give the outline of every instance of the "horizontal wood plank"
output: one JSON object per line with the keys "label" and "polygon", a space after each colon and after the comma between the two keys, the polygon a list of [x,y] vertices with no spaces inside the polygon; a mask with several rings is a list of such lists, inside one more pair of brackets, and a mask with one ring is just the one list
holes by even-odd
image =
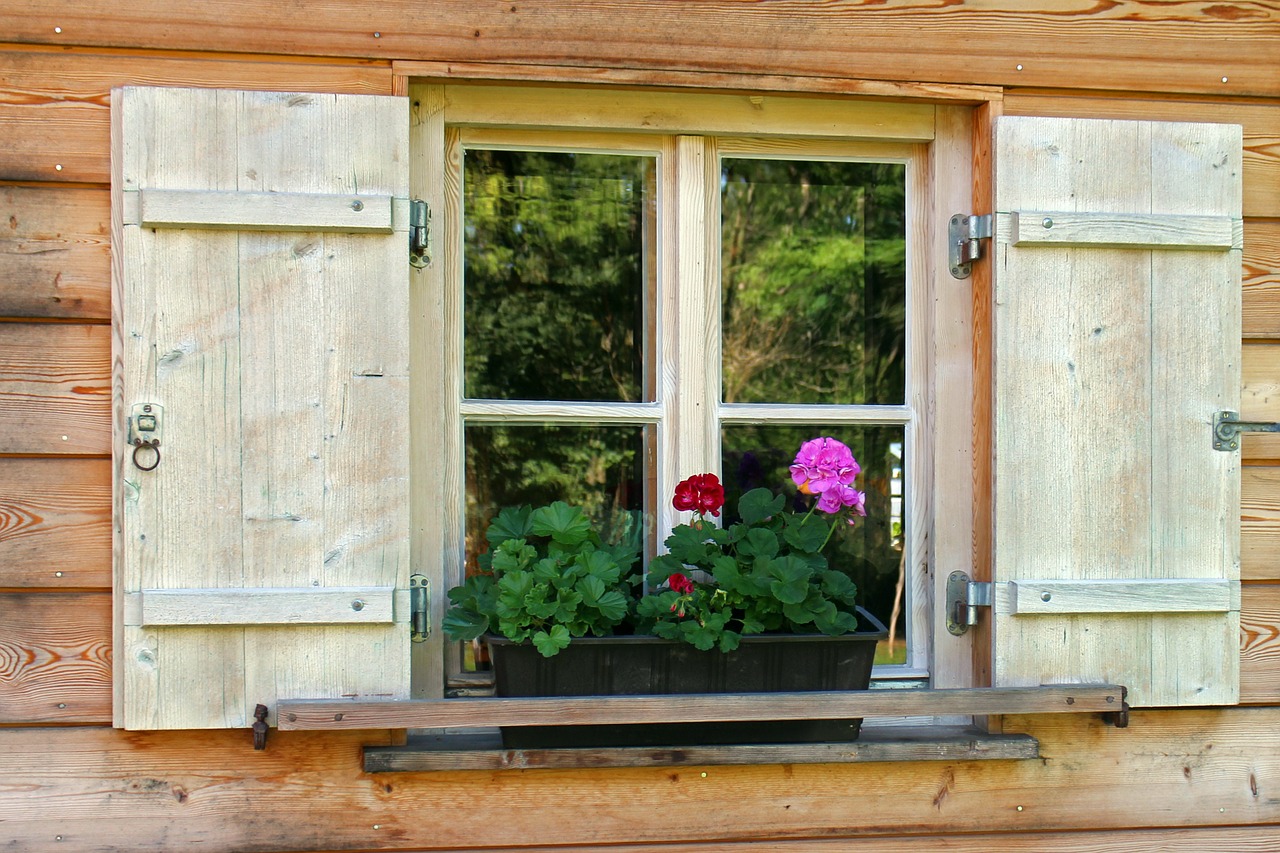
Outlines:
{"label": "horizontal wood plank", "polygon": [[44,188],[0,186],[0,223],[7,222],[8,228],[0,227],[0,317],[106,319],[110,318],[110,295],[109,196],[106,190],[86,188]]}
{"label": "horizontal wood plank", "polygon": [[111,588],[111,475],[109,459],[40,459],[0,458],[0,551],[0,588]]}
{"label": "horizontal wood plank", "polygon": [[280,702],[278,713],[281,730],[385,728],[432,728],[458,726],[568,725],[597,723],[630,724],[673,722],[709,722],[742,719],[831,719],[878,716],[984,715],[1008,713],[1077,713],[1117,711],[1121,706],[1121,689],[1114,685],[1072,685],[1028,688],[911,689],[797,693],[450,699],[426,700],[289,700]]}
{"label": "horizontal wood plank", "polygon": [[994,735],[958,727],[899,726],[862,730],[857,742],[660,747],[505,749],[497,731],[479,734],[457,733],[411,738],[405,746],[368,748],[364,752],[364,769],[369,772],[414,772],[450,770],[578,769],[608,767],[707,766],[767,764],[837,764],[863,762],[1018,760],[1038,758],[1038,743],[1028,735]]}
{"label": "horizontal wood plank", "polygon": [[1006,93],[1003,105],[1005,115],[1022,115],[1172,121],[1210,122],[1243,125],[1243,215],[1248,218],[1280,218],[1280,144],[1280,106],[1256,102],[1233,102],[1229,100],[1188,100],[1172,98],[1143,98],[1115,94],[1103,95],[1068,94],[1014,89]]}
{"label": "horizontal wood plank", "polygon": [[[1257,421],[1280,421],[1280,343],[1245,343],[1242,354],[1242,377],[1241,410],[1242,420]],[[1245,434],[1241,454],[1244,461],[1280,460],[1280,434]]]}
{"label": "horizontal wood plank", "polygon": [[1241,633],[1242,642],[1241,661],[1241,704],[1280,704],[1280,584],[1244,584],[1242,592]]}
{"label": "horizontal wood plank", "polygon": [[[1246,220],[1244,224],[1243,279],[1243,334],[1245,338],[1280,338],[1280,219],[1265,220]],[[1277,183],[1272,188],[1273,195],[1280,196],[1280,173],[1277,174]]]}
{"label": "horizontal wood plank", "polygon": [[0,723],[76,723],[109,721],[111,717],[111,597],[109,593],[0,593]]}
{"label": "horizontal wood plank", "polygon": [[1167,249],[1217,249],[1242,248],[1242,234],[1236,234],[1239,222],[1228,217],[1153,215],[1043,211],[1010,211],[1009,222],[1012,245],[1082,246]]}
{"label": "horizontal wood plank", "polygon": [[0,374],[0,453],[21,454],[110,454],[110,326],[101,325],[0,323],[0,362],[5,368]]}
{"label": "horizontal wood plank", "polygon": [[1241,469],[1241,577],[1246,580],[1280,580],[1280,468],[1272,467],[1247,466]]}
{"label": "horizontal wood plank", "polygon": [[[13,47],[0,52],[0,130],[6,142],[0,149],[0,180],[108,183],[110,174],[109,107],[111,88],[123,85],[194,86],[284,91],[307,91],[391,94],[392,79],[389,63],[382,61],[300,60],[275,56],[168,56],[85,49],[33,50]],[[163,15],[141,26],[153,30]],[[0,22],[0,32],[11,32]]]}
{"label": "horizontal wood plank", "polygon": [[153,589],[124,595],[124,624],[131,626],[262,625],[381,624],[409,620],[405,607],[395,607],[395,590],[390,587],[347,587],[343,588],[235,589]]}
{"label": "horizontal wood plank", "polygon": [[[142,188],[138,193],[124,192],[124,224],[140,224],[145,227],[205,228],[210,229],[331,232],[350,233],[392,233],[392,200],[390,196],[349,196],[313,193],[183,191]],[[129,215],[136,204],[136,215]]]}
{"label": "horizontal wood plank", "polygon": [[[986,846],[953,849],[1002,850],[1002,839],[1025,839],[1020,850],[1059,849],[1031,844],[1036,832],[1090,830],[1103,851],[1154,849],[1134,842],[1166,838],[1165,829],[1148,835],[1134,830],[1168,828],[1211,843],[1196,849],[1187,841],[1171,850],[1223,850],[1211,841],[1240,835],[1196,835],[1206,827],[1237,834],[1255,826],[1271,835],[1280,819],[1280,799],[1270,794],[1280,782],[1280,708],[1134,712],[1128,729],[1113,729],[1087,714],[1005,718],[1005,731],[1026,733],[1040,741],[1040,761],[759,765],[692,768],[629,768],[570,771],[401,773],[372,779],[362,770],[362,746],[392,743],[385,732],[270,732],[266,751],[251,750],[249,731],[125,733],[104,728],[0,729],[0,813],[14,849],[103,849],[102,839],[134,852],[202,848],[216,851],[389,850],[681,843],[702,851],[733,840],[810,843],[819,838],[876,850],[952,849],[976,832]],[[457,820],[479,801],[506,804],[501,820]],[[920,837],[889,840],[894,835],[951,837],[942,847],[923,846]]]}
{"label": "horizontal wood plank", "polygon": [[1235,610],[1240,608],[1240,587],[1238,582],[1221,579],[1178,579],[1119,580],[1023,580],[997,585],[997,606],[1021,616],[1097,613],[1208,613]]}
{"label": "horizontal wood plank", "polygon": [[27,0],[0,10],[0,30],[15,42],[290,53],[314,55],[611,67],[629,69],[661,68],[895,80],[928,79],[941,82],[1264,95],[1280,94],[1280,82],[1274,73],[1274,35],[1280,13],[1266,3],[1228,4],[1206,1],[1154,5],[1136,0],[1030,4],[1016,0],[995,0],[981,4],[788,2],[746,5],[708,0],[650,0],[644,4],[547,0],[510,4],[459,4],[445,0],[390,0],[374,7],[348,0],[326,4],[323,26],[287,7],[257,3],[222,6],[178,6],[159,0],[68,6],[55,0]]}

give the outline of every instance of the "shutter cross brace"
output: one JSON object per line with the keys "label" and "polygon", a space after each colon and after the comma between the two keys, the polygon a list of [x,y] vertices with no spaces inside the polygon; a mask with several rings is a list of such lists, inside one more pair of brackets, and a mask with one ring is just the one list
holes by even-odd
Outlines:
{"label": "shutter cross brace", "polygon": [[1226,452],[1238,450],[1240,445],[1239,437],[1241,433],[1250,432],[1268,432],[1272,433],[1280,432],[1280,422],[1265,422],[1241,421],[1239,413],[1231,411],[1221,411],[1214,414],[1213,425],[1213,449]]}

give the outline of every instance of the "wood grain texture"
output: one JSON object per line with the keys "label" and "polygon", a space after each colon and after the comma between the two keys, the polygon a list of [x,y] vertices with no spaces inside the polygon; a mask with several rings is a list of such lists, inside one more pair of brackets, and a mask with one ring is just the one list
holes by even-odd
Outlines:
{"label": "wood grain texture", "polygon": [[0,317],[106,319],[110,317],[109,272],[109,194],[103,189],[0,187]]}
{"label": "wood grain texture", "polygon": [[13,42],[237,51],[643,69],[658,68],[892,80],[927,78],[939,82],[1266,95],[1280,93],[1273,57],[1280,12],[1263,0],[1201,0],[1155,5],[1134,0],[1097,4],[1083,0],[1059,0],[1032,5],[1014,0],[994,0],[978,6],[905,0],[889,4],[853,0],[837,3],[796,0],[763,4],[728,0],[654,0],[642,4],[564,0],[459,5],[448,0],[396,0],[373,7],[350,0],[327,2],[322,26],[293,9],[251,0],[178,8],[162,0],[101,0],[68,8],[57,0],[26,0],[5,5],[0,28]]}
{"label": "wood grain texture", "polygon": [[1242,587],[1241,636],[1241,703],[1280,705],[1280,584],[1262,583],[1248,583]]}
{"label": "wood grain texture", "polygon": [[[0,52],[0,125],[7,143],[0,148],[0,180],[109,182],[109,90],[122,85],[195,86],[271,90],[382,94],[391,92],[391,74],[388,62],[314,59],[306,60],[274,56],[175,56],[70,48],[55,51],[24,49],[12,46]],[[154,30],[157,18],[142,27]],[[0,32],[9,32],[1,23]]]}
{"label": "wood grain texture", "polygon": [[21,454],[109,454],[110,450],[110,330],[108,326],[17,323],[0,323],[0,362],[5,368],[0,374],[0,453]]}
{"label": "wood grain texture", "polygon": [[733,694],[444,699],[409,701],[349,700],[289,700],[279,703],[279,725],[282,730],[337,730],[387,728],[432,728],[470,726],[570,725],[601,723],[633,724],[671,722],[709,722],[742,719],[771,720],[901,716],[979,715],[1010,713],[1104,713],[1118,709],[1121,699],[1119,685],[1086,685],[998,688],[917,689]]}
{"label": "wood grain texture", "polygon": [[[1239,458],[1212,450],[1204,435],[1210,413],[1236,404],[1240,385],[1235,356],[1239,343],[1240,253],[1235,251],[1119,250],[1100,248],[1014,247],[1003,238],[1005,212],[1019,209],[1238,217],[1240,208],[1240,128],[1226,125],[1018,117],[1004,117],[997,128],[995,291],[995,581],[1238,579]],[[1237,696],[1238,613],[1024,617],[998,605],[994,610],[996,685],[1032,684],[1083,677],[1126,685],[1133,706],[1233,704]]]}
{"label": "wood grain texture", "polygon": [[[1242,386],[1240,404],[1242,419],[1253,421],[1280,421],[1280,344],[1265,342],[1245,342],[1242,354]],[[1280,460],[1280,434],[1245,434],[1241,454],[1243,460],[1253,462],[1268,460]]]}
{"label": "wood grain texture", "polygon": [[36,459],[0,458],[0,588],[111,588],[111,556],[110,461],[103,459]]}
{"label": "wood grain texture", "polygon": [[1251,218],[1280,218],[1280,104],[1249,101],[1149,98],[1117,93],[1083,94],[1014,89],[1007,92],[1003,102],[1006,115],[1014,115],[1166,121],[1183,121],[1238,124],[1242,125],[1244,138],[1243,167],[1244,189],[1242,214]]}
{"label": "wood grain texture", "polygon": [[0,723],[77,723],[109,721],[111,716],[110,597],[109,593],[0,593]]}
{"label": "wood grain texture", "polygon": [[1241,470],[1241,576],[1243,580],[1269,580],[1280,581],[1280,468],[1272,467],[1249,466]]}
{"label": "wood grain texture", "polygon": [[[165,406],[164,459],[154,472],[131,467],[123,434],[117,436],[118,491],[123,495],[117,582],[120,594],[159,589],[304,590],[380,587],[384,608],[370,595],[368,615],[390,617],[392,590],[408,588],[408,261],[403,234],[151,229],[123,223],[119,373],[124,406],[150,401]],[[122,217],[120,195],[161,189],[408,197],[408,101],[404,98],[147,87],[118,90],[113,159],[124,167],[113,187],[114,217]],[[349,618],[365,619],[343,595],[335,623],[275,626],[282,612],[264,614],[268,626],[124,626],[124,724],[131,728],[196,728],[246,725],[259,702],[274,708],[277,697],[408,696],[408,621],[350,626]]]}
{"label": "wood grain texture", "polygon": [[[1243,323],[1243,334],[1246,339],[1280,339],[1280,219],[1248,220],[1244,222]],[[1270,188],[1273,196],[1280,196],[1280,174]]]}
{"label": "wood grain texture", "polygon": [[836,764],[860,762],[1021,760],[1038,758],[1038,743],[1027,735],[992,735],[963,727],[906,726],[863,729],[855,743],[832,743],[724,745],[718,746],[505,749],[499,732],[446,734],[412,738],[402,747],[373,747],[364,751],[364,768],[370,772],[411,772],[453,770],[583,769],[604,767],[709,766],[771,764]]}
{"label": "wood grain texture", "polygon": [[[891,835],[950,835],[957,843],[978,832],[989,850],[1024,833],[1091,830],[1103,845],[1113,832],[1167,827],[1195,837],[1193,829],[1218,827],[1209,839],[1237,837],[1249,827],[1280,824],[1280,708],[1237,708],[1133,713],[1129,729],[1112,729],[1088,715],[1006,718],[1006,730],[1030,734],[1040,741],[1041,761],[901,763],[547,771],[367,775],[361,771],[361,746],[391,742],[382,732],[320,733],[272,732],[265,752],[251,750],[248,731],[127,733],[98,728],[0,730],[0,816],[15,849],[170,851],[197,848],[213,851],[388,850],[681,843],[704,849],[729,842],[861,838],[874,851]],[[502,804],[502,820],[459,820],[478,800]],[[912,837],[889,849],[929,850]],[[1135,833],[1119,839],[1162,838]]]}

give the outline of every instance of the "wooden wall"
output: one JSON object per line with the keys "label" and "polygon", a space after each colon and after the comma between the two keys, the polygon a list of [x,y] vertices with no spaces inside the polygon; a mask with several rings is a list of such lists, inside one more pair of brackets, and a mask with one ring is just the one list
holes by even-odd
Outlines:
{"label": "wooden wall", "polygon": [[267,752],[251,752],[247,732],[127,733],[110,729],[110,636],[108,92],[121,83],[380,93],[394,91],[393,60],[415,60],[447,72],[595,80],[606,67],[616,78],[700,85],[892,93],[898,81],[1004,87],[1004,113],[1240,121],[1245,129],[1244,414],[1280,421],[1280,10],[1274,2],[1093,3],[1086,0],[981,3],[652,0],[643,4],[562,0],[325,2],[310,14],[294,4],[231,0],[176,10],[164,0],[77,2],[9,0],[0,7],[0,127],[0,849],[274,851],[633,845],[635,851],[750,850],[769,838],[782,850],[1280,850],[1280,437],[1248,438],[1243,455],[1242,708],[1135,713],[1129,730],[1113,730],[1086,716],[1008,720],[1008,727],[1042,739],[1041,762],[1005,762],[367,775],[360,770],[360,745],[389,739],[389,733],[273,733]]}

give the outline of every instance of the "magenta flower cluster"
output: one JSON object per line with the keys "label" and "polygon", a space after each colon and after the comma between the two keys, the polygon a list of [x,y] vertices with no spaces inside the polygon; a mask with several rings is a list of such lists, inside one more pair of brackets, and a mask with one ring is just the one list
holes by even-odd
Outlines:
{"label": "magenta flower cluster", "polygon": [[[820,437],[809,440],[802,445],[790,469],[792,479],[802,493],[818,496],[817,509],[833,515],[845,507],[850,507],[853,513],[865,517],[865,493],[853,488],[853,484],[861,469],[849,448],[841,442],[831,437]],[[854,523],[851,517],[849,523]]]}

